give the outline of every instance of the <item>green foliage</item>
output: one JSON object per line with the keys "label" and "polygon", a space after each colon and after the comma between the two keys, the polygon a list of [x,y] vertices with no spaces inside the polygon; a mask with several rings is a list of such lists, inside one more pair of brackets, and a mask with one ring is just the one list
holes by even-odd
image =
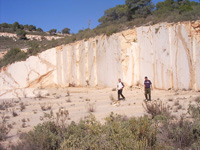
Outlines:
{"label": "green foliage", "polygon": [[133,19],[142,17],[146,17],[151,14],[152,10],[153,12],[154,7],[153,2],[152,4],[151,0],[126,0],[126,5],[128,6],[129,12],[129,19]]}
{"label": "green foliage", "polygon": [[36,31],[36,26],[32,25],[29,25],[28,28],[29,31]]}
{"label": "green foliage", "polygon": [[30,41],[29,44],[30,48],[28,50],[28,54],[31,55],[35,55],[40,52],[39,45],[40,44],[36,41]]}
{"label": "green foliage", "polygon": [[20,26],[18,22],[14,22],[16,23],[13,23],[12,27],[14,31],[18,31],[16,30],[20,29]]}
{"label": "green foliage", "polygon": [[48,31],[50,34],[51,35],[55,35],[57,31],[57,29],[52,29]]}
{"label": "green foliage", "polygon": [[70,34],[70,29],[68,28],[64,28],[62,31],[63,34]]}
{"label": "green foliage", "polygon": [[[0,47],[1,51],[9,50],[11,48],[17,47],[21,49],[25,47],[28,47],[29,46],[28,43],[30,41],[26,40],[21,40],[17,38],[7,37],[5,37],[1,36],[0,39]],[[43,42],[42,40],[41,42]]]}
{"label": "green foliage", "polygon": [[[124,24],[128,23],[129,24],[133,24],[137,26],[150,22],[153,24],[160,22],[166,21],[169,22],[174,22],[192,20],[196,20],[200,19],[200,10],[199,12],[200,6],[198,2],[192,2],[189,0],[177,0],[179,1],[171,0],[166,0],[162,2],[158,2],[156,5],[156,9],[154,9],[154,6],[151,0],[126,0],[126,4],[124,5],[119,5],[115,7],[109,9],[105,11],[103,16],[99,19],[100,24],[101,28],[103,26],[108,26],[114,24],[119,24],[123,22]],[[120,30],[119,28],[118,31]]]}
{"label": "green foliage", "polygon": [[45,122],[45,123],[37,125],[34,129],[34,130],[29,132],[28,134],[23,134],[25,135],[21,136],[22,142],[17,145],[18,146],[13,146],[12,149],[21,150],[54,150],[58,149],[59,146],[62,140],[62,136],[60,134],[60,128],[56,126],[54,122]]}
{"label": "green foliage", "polygon": [[43,31],[41,28],[37,28],[36,31],[40,32],[44,32]]}
{"label": "green foliage", "polygon": [[92,150],[105,149],[109,150],[116,149],[158,149],[158,144],[157,146],[156,139],[157,129],[147,117],[142,117],[138,119],[134,118],[129,118],[117,115],[112,114],[105,120],[107,120],[105,124],[102,124],[96,120],[92,114],[83,120],[81,120],[77,125],[75,122],[71,122],[67,127],[63,128],[57,125],[53,122],[46,122],[35,127],[34,131],[31,131],[26,135],[22,138],[22,142],[17,146],[13,147],[14,150],[19,149],[23,150],[28,149],[30,150],[35,149],[41,150],[40,149],[48,150],[51,149],[58,149],[62,150],[69,149],[94,149]]}
{"label": "green foliage", "polygon": [[0,24],[0,32],[5,32],[14,33],[18,31],[19,30],[25,30],[30,32],[35,31],[42,32],[44,31],[40,28],[36,29],[36,26],[32,25],[26,25],[28,24],[24,25],[20,24],[17,22],[12,23],[14,24],[10,24],[4,23]]}
{"label": "green foliage", "polygon": [[123,21],[127,21],[128,8],[127,5],[116,5],[118,6],[109,9],[104,12],[104,16],[99,19],[98,21],[102,23],[112,22],[113,21],[118,20]]}
{"label": "green foliage", "polygon": [[200,9],[200,4],[199,6],[197,2],[192,2],[188,0],[182,0],[178,1],[170,0],[166,0],[162,2],[158,2],[156,6],[156,10],[153,13],[155,23],[158,22],[163,21],[174,22],[181,21],[192,20],[196,20],[200,18],[200,13],[196,11],[198,10],[196,9]]}
{"label": "green foliage", "polygon": [[16,33],[19,38],[20,39],[24,40],[27,39],[26,36],[27,33],[23,30],[19,29],[19,31],[18,29]]}
{"label": "green foliage", "polygon": [[2,23],[1,26],[2,27],[4,28],[8,28],[10,26],[6,23]]}
{"label": "green foliage", "polygon": [[2,60],[0,60],[0,67],[5,66],[12,63],[19,61],[22,61],[26,59],[27,58],[27,54],[19,49],[20,48],[11,48],[4,56]]}

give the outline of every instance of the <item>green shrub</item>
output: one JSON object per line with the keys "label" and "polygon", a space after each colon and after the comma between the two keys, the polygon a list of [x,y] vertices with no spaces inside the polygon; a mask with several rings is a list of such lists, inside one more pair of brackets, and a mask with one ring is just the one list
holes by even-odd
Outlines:
{"label": "green shrub", "polygon": [[62,136],[60,134],[60,130],[59,126],[56,126],[54,122],[45,122],[45,123],[37,125],[34,129],[34,130],[29,132],[28,134],[24,134],[21,137],[22,142],[20,143],[16,146],[12,146],[12,149],[17,150],[19,149],[24,150],[54,150],[58,149],[60,144],[62,140]]}
{"label": "green shrub", "polygon": [[26,40],[27,39],[26,36],[27,33],[23,30],[19,29],[19,31],[18,29],[16,33],[19,38],[19,39]]}
{"label": "green shrub", "polygon": [[0,67],[5,66],[12,63],[19,61],[23,61],[24,60],[28,57],[27,53],[26,53],[22,51],[18,48],[11,48],[4,56],[2,60],[0,60]]}
{"label": "green shrub", "polygon": [[21,149],[22,150],[28,149],[31,150],[36,149],[40,150],[42,149],[47,150],[53,149],[51,150],[58,149],[62,150],[69,149],[90,149],[94,150],[105,149],[109,150],[116,149],[158,149],[158,145],[156,142],[157,129],[153,123],[146,117],[142,117],[138,119],[134,118],[128,118],[123,116],[111,114],[110,116],[106,118],[106,123],[102,124],[96,120],[92,114],[86,118],[78,123],[73,122],[64,128],[50,121],[42,124],[37,125],[34,130],[23,136],[22,142],[17,145],[12,147],[13,150]]}

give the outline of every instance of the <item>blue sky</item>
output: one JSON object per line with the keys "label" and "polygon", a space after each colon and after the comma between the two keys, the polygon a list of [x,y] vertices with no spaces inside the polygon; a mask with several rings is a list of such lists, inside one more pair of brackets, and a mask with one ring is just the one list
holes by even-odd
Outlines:
{"label": "blue sky", "polygon": [[[85,29],[88,28],[88,20],[91,19],[91,28],[97,27],[98,23],[98,19],[103,16],[105,10],[120,4],[124,4],[126,0],[0,0],[0,23],[6,22],[11,24],[16,21],[24,25],[24,24],[35,25],[36,27],[40,27],[45,31],[47,31],[54,28],[60,31],[64,28],[67,27],[71,29],[71,32],[76,33],[81,29]],[[154,3],[157,3],[158,0],[153,0]]]}

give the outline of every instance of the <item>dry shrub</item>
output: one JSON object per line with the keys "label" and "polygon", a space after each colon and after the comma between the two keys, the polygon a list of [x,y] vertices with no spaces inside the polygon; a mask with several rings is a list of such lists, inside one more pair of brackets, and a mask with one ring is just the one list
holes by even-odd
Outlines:
{"label": "dry shrub", "polygon": [[196,97],[194,101],[197,103],[200,103],[200,96]]}
{"label": "dry shrub", "polygon": [[116,91],[116,88],[113,88],[112,91]]}
{"label": "dry shrub", "polygon": [[16,113],[15,108],[13,108],[12,111],[12,116],[14,117],[18,116],[17,111]]}
{"label": "dry shrub", "polygon": [[20,111],[26,110],[25,109],[26,107],[23,102],[21,103],[20,104]]}
{"label": "dry shrub", "polygon": [[95,103],[89,103],[87,106],[88,113],[89,112],[95,112],[96,111],[96,107]]}
{"label": "dry shrub", "polygon": [[70,93],[68,89],[67,92],[67,96],[70,96]]}
{"label": "dry shrub", "polygon": [[8,108],[14,107],[14,103],[13,100],[9,100],[11,101],[3,101],[0,105],[0,110],[8,110]]}
{"label": "dry shrub", "polygon": [[170,101],[170,102],[174,100],[171,98],[169,98],[168,101]]}
{"label": "dry shrub", "polygon": [[65,127],[66,121],[68,120],[69,116],[69,111],[65,109],[61,108],[60,108],[58,112],[56,114],[56,125],[60,125],[61,127]]}
{"label": "dry shrub", "polygon": [[8,127],[7,120],[5,115],[4,113],[1,117],[0,124],[0,141],[5,140],[7,136],[7,135],[10,131],[10,128]]}
{"label": "dry shrub", "polygon": [[193,149],[195,150],[200,148],[200,142],[199,144],[200,134],[200,124],[196,122],[192,122],[187,120],[183,117],[181,117],[181,119],[175,121],[171,120],[167,122],[164,122],[160,128],[160,131],[162,132],[159,133],[162,140],[163,141],[158,140],[162,143],[168,144],[168,146],[170,146],[176,149]]}
{"label": "dry shrub", "polygon": [[39,91],[36,96],[36,98],[43,98],[43,97],[40,91]]}
{"label": "dry shrub", "polygon": [[52,108],[52,104],[51,103],[47,104],[48,103],[42,103],[41,105],[40,103],[41,110],[44,111],[51,110]]}
{"label": "dry shrub", "polygon": [[66,122],[69,118],[69,111],[61,107],[60,106],[58,113],[57,111],[55,115],[51,109],[50,113],[44,113],[44,118],[48,120],[46,121],[51,121],[55,122],[55,124],[59,126],[64,127],[66,126]]}
{"label": "dry shrub", "polygon": [[178,106],[179,104],[179,100],[178,100],[174,102],[174,106]]}
{"label": "dry shrub", "polygon": [[165,104],[161,101],[157,101],[147,102],[145,101],[142,105],[145,110],[147,113],[151,114],[152,118],[152,119],[156,116],[161,115],[165,115],[166,117],[170,117],[171,113],[170,112],[170,107],[166,104]]}
{"label": "dry shrub", "polygon": [[111,93],[109,97],[112,102],[115,102],[116,101],[113,95]]}
{"label": "dry shrub", "polygon": [[71,102],[71,101],[70,97],[67,97],[69,98],[65,101],[69,103]]}

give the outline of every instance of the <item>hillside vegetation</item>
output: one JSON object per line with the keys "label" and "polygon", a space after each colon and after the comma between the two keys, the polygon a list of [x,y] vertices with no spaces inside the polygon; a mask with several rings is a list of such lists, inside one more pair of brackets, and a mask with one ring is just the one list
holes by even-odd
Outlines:
{"label": "hillside vegetation", "polygon": [[[32,25],[27,25],[29,24],[24,25],[17,23],[19,22],[15,22],[12,24],[4,23],[0,24],[0,32],[15,33],[18,35],[28,34],[35,35],[41,35],[45,36],[50,34],[51,35],[55,35],[56,33],[61,33],[60,31],[57,32],[57,29],[52,29],[47,32],[44,32],[42,28],[37,28],[36,26]],[[62,31],[62,34],[68,34],[70,33],[70,29],[68,28],[64,28]]]}
{"label": "hillside vegetation", "polygon": [[[200,20],[200,2],[195,2],[188,0],[166,0],[162,2],[158,2],[155,7],[151,0],[126,0],[124,5],[118,5],[105,11],[103,16],[99,19],[100,25],[93,29],[89,29],[81,30],[76,34],[71,34],[70,36],[66,36],[65,38],[43,42],[38,41],[28,42],[21,42],[25,45],[29,47],[29,48],[26,54],[26,58],[32,55],[36,55],[36,54],[45,50],[59,45],[71,43],[79,40],[86,39],[97,36],[102,34],[111,35],[117,32],[138,26],[145,25],[152,25],[161,22],[172,22],[187,21]],[[43,33],[42,28],[37,28],[31,25],[30,26],[22,25],[15,23],[12,26],[5,23],[0,25],[0,30],[11,30],[16,32],[20,35],[22,40],[25,39],[24,36],[26,31],[24,29],[35,32],[39,33]],[[4,57],[0,62],[0,67],[1,67],[19,60],[12,60],[8,61]],[[62,33],[70,33],[70,29],[66,28],[62,30]],[[53,29],[49,31],[51,34],[55,34],[57,30]],[[14,45],[16,49],[16,44],[14,44]],[[1,44],[3,44],[1,41],[0,39]]]}

